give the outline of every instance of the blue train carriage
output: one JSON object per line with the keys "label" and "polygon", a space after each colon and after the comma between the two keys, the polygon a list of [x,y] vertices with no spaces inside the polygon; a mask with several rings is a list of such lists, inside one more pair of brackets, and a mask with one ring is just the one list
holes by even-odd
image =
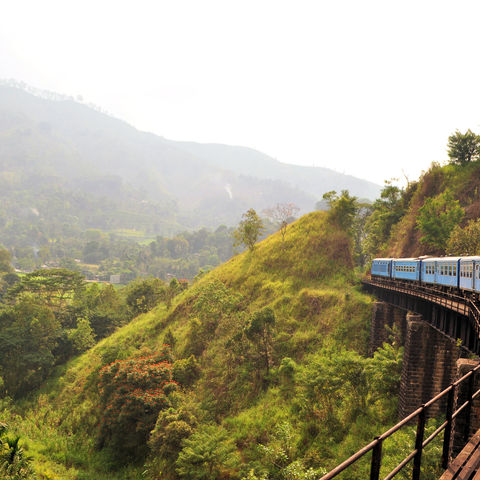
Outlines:
{"label": "blue train carriage", "polygon": [[372,260],[371,273],[372,276],[379,276],[391,278],[391,272],[392,258],[377,258]]}
{"label": "blue train carriage", "polygon": [[432,258],[425,259],[422,263],[423,283],[430,283],[443,286],[459,288],[459,281],[460,277],[459,273],[461,259],[467,257],[438,257]]}
{"label": "blue train carriage", "polygon": [[418,258],[399,258],[397,259],[393,259],[392,266],[392,278],[405,280],[416,281],[421,281],[421,271],[420,269],[422,261]]}
{"label": "blue train carriage", "polygon": [[461,257],[459,264],[459,288],[466,290],[473,291],[480,291],[480,256],[471,256],[467,257]]}
{"label": "blue train carriage", "polygon": [[432,284],[436,284],[436,272],[437,274],[436,262],[438,259],[434,257],[430,257],[422,260],[421,275],[422,283]]}

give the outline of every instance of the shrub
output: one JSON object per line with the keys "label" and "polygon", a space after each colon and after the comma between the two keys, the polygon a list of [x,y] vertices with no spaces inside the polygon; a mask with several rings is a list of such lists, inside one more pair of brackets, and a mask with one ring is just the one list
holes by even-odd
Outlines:
{"label": "shrub", "polygon": [[178,457],[176,463],[178,476],[183,479],[190,480],[211,480],[235,478],[239,461],[235,446],[224,429],[215,425],[204,426],[188,438],[183,441],[183,448]]}
{"label": "shrub", "polygon": [[189,358],[185,359],[180,359],[175,362],[173,366],[173,379],[177,382],[183,387],[187,388],[192,386],[195,381],[199,378],[201,371],[200,367],[196,358],[193,354]]}

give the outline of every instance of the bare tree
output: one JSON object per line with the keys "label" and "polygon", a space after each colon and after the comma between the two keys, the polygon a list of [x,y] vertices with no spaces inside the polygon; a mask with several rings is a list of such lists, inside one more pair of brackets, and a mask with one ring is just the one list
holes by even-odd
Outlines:
{"label": "bare tree", "polygon": [[296,213],[301,209],[293,203],[277,203],[275,207],[272,207],[264,210],[263,213],[272,220],[279,225],[282,238],[284,242],[288,224],[294,220]]}

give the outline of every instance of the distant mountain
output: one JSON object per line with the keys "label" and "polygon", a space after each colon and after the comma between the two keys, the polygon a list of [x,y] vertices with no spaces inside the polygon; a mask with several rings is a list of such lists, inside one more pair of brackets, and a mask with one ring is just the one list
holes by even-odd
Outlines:
{"label": "distant mountain", "polygon": [[106,230],[125,228],[144,230],[151,234],[170,234],[180,230],[204,226],[215,227],[221,224],[234,225],[248,208],[252,207],[259,211],[280,202],[294,202],[305,212],[313,209],[316,200],[326,191],[347,188],[356,195],[374,198],[380,190],[376,185],[326,169],[294,166],[283,164],[257,151],[241,147],[174,142],[150,133],[141,132],[124,122],[71,99],[51,94],[34,94],[16,86],[0,85],[0,242],[15,237],[16,231],[23,228],[25,238],[51,237],[72,229],[99,228]]}
{"label": "distant mountain", "polygon": [[356,196],[373,200],[378,197],[381,187],[374,183],[350,175],[346,175],[324,167],[314,167],[285,164],[261,152],[247,147],[218,144],[203,144],[191,142],[170,142],[176,147],[205,160],[210,165],[230,170],[239,174],[254,176],[258,178],[283,181],[304,191],[318,199],[325,193],[332,190],[340,191],[346,189]]}

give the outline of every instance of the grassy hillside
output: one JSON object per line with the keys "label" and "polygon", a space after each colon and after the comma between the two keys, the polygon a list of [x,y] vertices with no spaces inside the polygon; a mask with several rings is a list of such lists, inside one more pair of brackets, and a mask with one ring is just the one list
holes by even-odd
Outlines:
{"label": "grassy hillside", "polygon": [[[169,309],[163,304],[136,319],[64,367],[33,397],[16,404],[3,403],[1,416],[24,441],[34,459],[34,468],[41,479],[188,478],[188,451],[213,441],[219,453],[228,452],[228,459],[220,460],[207,478],[318,478],[324,469],[332,466],[393,419],[394,403],[373,392],[376,376],[369,374],[384,367],[376,360],[366,360],[369,317],[372,299],[361,293],[354,279],[349,237],[329,222],[325,212],[316,212],[303,217],[289,227],[284,243],[278,233],[258,244],[254,251],[238,255],[205,276],[175,299]],[[98,425],[104,412],[100,409],[99,372],[102,367],[120,359],[147,356],[159,351],[163,343],[172,343],[174,361],[173,372],[180,385],[170,396],[171,411],[160,415],[151,438],[148,458],[133,458],[126,464],[107,446],[99,450]],[[261,339],[252,334],[253,321],[273,315],[275,325]],[[391,384],[395,383],[398,358],[392,358],[387,369]],[[369,413],[372,405],[381,406],[374,415]],[[177,444],[172,440],[175,433],[179,435]]]}

